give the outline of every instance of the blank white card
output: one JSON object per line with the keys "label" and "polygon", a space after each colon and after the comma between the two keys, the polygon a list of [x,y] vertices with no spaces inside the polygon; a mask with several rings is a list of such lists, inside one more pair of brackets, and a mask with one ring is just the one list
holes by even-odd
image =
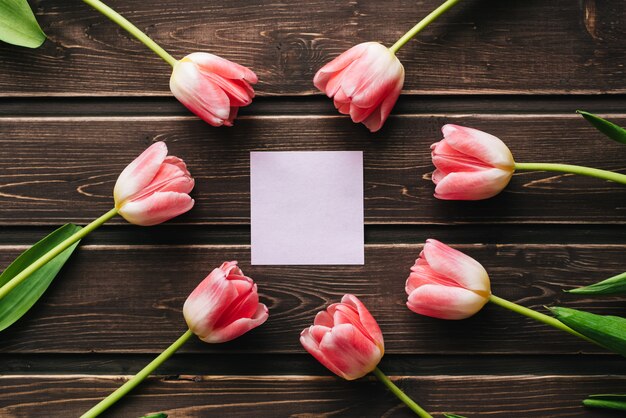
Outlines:
{"label": "blank white card", "polygon": [[363,173],[363,153],[359,151],[316,152],[251,152],[251,259],[253,265],[364,265]]}

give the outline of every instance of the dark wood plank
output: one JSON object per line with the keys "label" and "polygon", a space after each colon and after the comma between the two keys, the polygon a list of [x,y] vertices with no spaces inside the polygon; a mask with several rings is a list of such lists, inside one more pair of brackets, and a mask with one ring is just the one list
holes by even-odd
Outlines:
{"label": "dark wood plank", "polygon": [[[413,224],[501,223],[626,223],[626,189],[622,186],[599,180],[555,173],[517,173],[504,193],[491,200],[476,202],[444,202],[432,198],[434,187],[428,178],[433,169],[429,151],[430,144],[441,138],[440,127],[445,123],[457,123],[480,128],[499,136],[506,141],[519,161],[543,161],[579,164],[614,170],[624,170],[623,146],[602,136],[577,115],[476,115],[409,115],[392,117],[380,135],[373,136],[344,116],[270,116],[242,118],[234,129],[214,129],[193,117],[37,118],[0,118],[3,146],[12,150],[0,156],[0,225],[53,225],[69,221],[88,222],[112,207],[111,192],[117,176],[124,166],[154,140],[166,140],[172,152],[184,158],[198,182],[193,194],[197,204],[192,212],[173,221],[179,224],[249,224],[249,152],[271,150],[365,150],[365,217],[368,224],[409,223]],[[611,115],[617,123],[626,123],[624,115]],[[111,222],[125,223],[120,218]]]}
{"label": "dark wood plank", "polygon": [[[546,93],[625,93],[624,72],[626,12],[624,2],[588,0],[578,2],[533,0],[511,4],[495,0],[462,2],[398,53],[407,71],[405,90],[407,94]],[[254,1],[209,2],[202,0],[135,2],[111,0],[110,4],[134,22],[176,57],[195,51],[210,51],[250,67],[260,76],[259,95],[295,95],[318,94],[311,83],[315,70],[358,41],[378,41],[390,45],[416,22],[440,4],[440,0],[427,0],[420,2],[387,1],[383,8],[378,1],[341,2],[309,1],[305,6],[292,2]],[[137,41],[86,5],[58,0],[42,0],[35,3],[37,14],[50,38],[41,49],[31,50],[4,45],[0,46],[0,95],[168,95],[169,67]]]}
{"label": "dark wood plank", "polygon": [[[387,352],[391,354],[471,354],[488,353],[511,354],[548,354],[607,353],[595,346],[495,306],[488,306],[473,318],[463,321],[445,321],[415,315],[405,307],[404,281],[422,246],[412,244],[366,245],[366,266],[317,266],[293,267],[249,266],[249,246],[115,246],[83,245],[38,305],[13,327],[3,332],[0,347],[1,353],[156,353],[169,344],[186,329],[181,310],[186,296],[209,271],[226,259],[238,259],[244,271],[257,281],[262,299],[270,309],[270,319],[266,324],[234,342],[212,346],[193,340],[182,351],[192,353],[304,353],[298,341],[299,332],[311,323],[316,312],[347,293],[353,293],[362,298],[379,322],[385,336]],[[591,299],[564,294],[562,290],[581,284],[591,283],[624,270],[623,259],[624,245],[465,245],[457,246],[483,263],[491,275],[494,294],[542,311],[543,306],[557,304],[602,313],[623,314],[623,302],[618,298]],[[23,247],[4,247],[0,255],[0,263],[5,266]]]}
{"label": "dark wood plank", "polygon": [[[102,416],[135,417],[151,412],[165,412],[176,417],[218,416],[223,417],[262,416],[361,416],[409,417],[414,415],[379,383],[372,378],[349,382],[332,377],[283,376],[241,377],[183,375],[151,378]],[[602,376],[579,377],[514,375],[510,376],[411,377],[393,378],[398,385],[434,415],[451,411],[468,416],[488,415],[525,418],[532,417],[602,417],[617,416],[601,411],[583,408],[581,401],[590,393],[623,391],[626,377]],[[0,394],[0,416],[22,417],[43,416],[78,416],[121,384],[124,378],[118,376],[75,376],[10,376],[0,377],[3,390]]]}

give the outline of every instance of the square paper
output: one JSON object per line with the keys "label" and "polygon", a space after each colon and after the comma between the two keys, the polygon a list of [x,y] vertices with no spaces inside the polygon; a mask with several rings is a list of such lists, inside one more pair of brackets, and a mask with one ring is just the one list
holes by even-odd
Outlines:
{"label": "square paper", "polygon": [[361,151],[334,152],[251,152],[251,260],[253,265],[315,265],[329,264],[364,265],[363,174],[363,155]]}

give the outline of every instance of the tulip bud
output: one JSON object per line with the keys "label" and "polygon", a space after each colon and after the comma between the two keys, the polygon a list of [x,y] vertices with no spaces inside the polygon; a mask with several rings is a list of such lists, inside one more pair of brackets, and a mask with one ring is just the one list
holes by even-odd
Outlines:
{"label": "tulip bud", "polygon": [[350,115],[353,122],[362,123],[372,132],[378,131],[383,125],[399,96],[404,82],[404,68],[393,52],[381,44],[374,42],[367,42],[356,45],[343,53],[320,69],[314,77],[314,85],[329,97],[334,99],[334,104],[340,113]]}
{"label": "tulip bud", "polygon": [[482,265],[467,255],[433,239],[429,239],[424,246],[423,250],[412,268],[405,287],[408,298],[407,307],[418,314],[444,319],[463,319],[471,316],[478,312],[488,301],[491,294],[489,277]]}
{"label": "tulip bud", "polygon": [[183,307],[183,314],[190,330],[202,340],[208,343],[219,343],[229,341],[264,323],[268,317],[268,308],[259,302],[256,284],[239,269],[236,261],[222,263],[220,267],[213,270],[195,289],[188,297]]}
{"label": "tulip bud", "polygon": [[441,129],[445,138],[431,146],[433,163],[436,169],[431,177],[436,186],[435,191],[435,198],[447,200],[475,200],[486,199],[494,196],[504,189],[509,182],[515,169],[515,162],[509,149],[499,138],[481,131],[456,125],[447,124]]}
{"label": "tulip bud", "polygon": [[168,151],[165,142],[156,142],[147,149],[124,169],[118,178],[114,188],[115,206],[121,216],[131,223],[144,226],[159,224],[188,211],[194,206],[194,200],[187,194],[194,188],[194,182],[183,160],[177,157],[167,155]]}
{"label": "tulip bud", "polygon": [[197,52],[188,55],[175,64],[170,80],[170,88],[175,97],[192,112],[208,123],[213,126],[232,126],[234,120],[240,107],[249,105],[254,97],[254,91],[250,84],[256,84],[258,80],[254,72],[245,67],[209,53]]}
{"label": "tulip bud", "polygon": [[326,367],[334,373],[343,378],[349,380],[357,379],[374,370],[380,361],[384,353],[384,343],[382,334],[378,325],[367,309],[357,297],[348,294],[343,297],[340,303],[331,304],[325,311],[321,311],[316,315],[313,326],[303,330],[300,337],[300,341],[304,348]]}

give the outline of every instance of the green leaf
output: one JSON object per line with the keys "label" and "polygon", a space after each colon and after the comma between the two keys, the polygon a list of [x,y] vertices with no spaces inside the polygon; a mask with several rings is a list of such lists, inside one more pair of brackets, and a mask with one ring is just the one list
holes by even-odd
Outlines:
{"label": "green leaf", "polygon": [[37,48],[45,41],[46,36],[39,25],[35,17],[26,0],[0,0],[0,40],[15,45],[31,48]]}
{"label": "green leaf", "polygon": [[626,319],[621,317],[604,315],[599,315],[573,309],[560,307],[550,308],[554,316],[560,321],[582,334],[610,350],[620,354],[626,357]]}
{"label": "green leaf", "polygon": [[139,418],[167,418],[168,416],[168,414],[161,412],[159,413],[157,413],[146,415]]}
{"label": "green leaf", "polygon": [[443,413],[444,417],[449,418],[464,418],[466,417],[457,414],[445,413]]}
{"label": "green leaf", "polygon": [[[37,270],[0,300],[0,331],[4,330],[15,322],[29,310],[43,294],[75,249],[79,242],[77,242]],[[13,261],[0,276],[0,286],[4,285],[20,272],[64,240],[82,228],[72,224],[66,224],[39,241]]]}
{"label": "green leaf", "polygon": [[594,284],[588,286],[570,290],[568,290],[568,293],[594,295],[626,295],[626,272],[625,272]]}
{"label": "green leaf", "polygon": [[588,112],[580,110],[576,112],[580,114],[597,129],[604,134],[610,138],[618,142],[626,144],[626,129],[623,128],[615,124]]}
{"label": "green leaf", "polygon": [[599,394],[595,395],[589,395],[589,397],[583,401],[583,405],[590,407],[608,409],[626,411],[626,395],[604,394]]}

